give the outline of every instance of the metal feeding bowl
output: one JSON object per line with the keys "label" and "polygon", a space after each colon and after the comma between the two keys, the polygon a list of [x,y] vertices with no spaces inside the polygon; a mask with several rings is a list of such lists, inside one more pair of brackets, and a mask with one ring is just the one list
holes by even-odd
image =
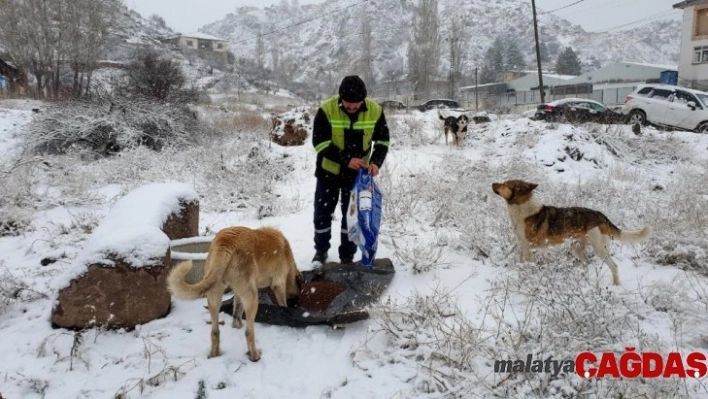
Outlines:
{"label": "metal feeding bowl", "polygon": [[204,272],[204,265],[212,240],[213,242],[214,236],[203,236],[199,237],[194,237],[172,240],[170,244],[170,255],[172,267],[185,260],[192,260],[192,268],[185,278],[186,282],[190,284],[194,284],[198,282],[203,278]]}

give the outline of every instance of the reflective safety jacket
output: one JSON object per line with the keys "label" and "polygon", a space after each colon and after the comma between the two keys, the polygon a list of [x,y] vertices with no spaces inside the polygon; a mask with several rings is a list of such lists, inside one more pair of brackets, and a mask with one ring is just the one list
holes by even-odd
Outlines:
{"label": "reflective safety jacket", "polygon": [[389,146],[389,131],[382,108],[375,102],[367,98],[355,114],[348,114],[342,107],[339,96],[334,96],[323,103],[315,117],[313,129],[313,145],[318,155],[315,176],[319,178],[326,178],[339,177],[339,181],[352,182],[356,176],[357,171],[349,169],[347,165],[352,158],[361,158],[380,167],[383,165]]}

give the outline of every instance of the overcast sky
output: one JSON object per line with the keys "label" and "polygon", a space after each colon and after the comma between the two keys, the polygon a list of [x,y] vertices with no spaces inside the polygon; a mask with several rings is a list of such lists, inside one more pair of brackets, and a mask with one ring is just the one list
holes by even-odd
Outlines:
{"label": "overcast sky", "polygon": [[[539,12],[556,10],[553,14],[581,26],[587,31],[625,30],[645,23],[670,17],[680,20],[681,10],[675,10],[671,7],[680,0],[554,0],[535,0]],[[560,9],[566,6],[570,7]]]}
{"label": "overcast sky", "polygon": [[[679,19],[680,11],[672,9],[672,5],[680,0],[535,0],[539,12],[555,10],[573,3],[578,3],[553,13],[558,16],[580,25],[586,30],[593,31],[630,29],[640,24],[631,24],[641,19],[648,22],[662,16],[672,16]],[[126,0],[126,4],[131,8],[136,10],[145,17],[155,14],[162,16],[170,27],[179,32],[184,33],[194,32],[204,25],[221,19],[227,14],[244,5],[262,7],[280,3],[281,0]],[[323,3],[323,0],[299,0],[299,4]]]}

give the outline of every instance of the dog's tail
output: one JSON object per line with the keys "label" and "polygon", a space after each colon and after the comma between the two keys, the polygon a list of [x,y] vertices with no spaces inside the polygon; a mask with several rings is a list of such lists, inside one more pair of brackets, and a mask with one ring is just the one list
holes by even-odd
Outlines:
{"label": "dog's tail", "polygon": [[438,107],[437,111],[439,118],[439,119],[444,120],[446,119],[441,113],[439,108]]}
{"label": "dog's tail", "polygon": [[614,237],[621,242],[627,244],[633,244],[641,242],[649,238],[652,234],[652,228],[649,226],[644,226],[641,230],[635,231],[619,231]]}
{"label": "dog's tail", "polygon": [[[195,300],[204,296],[205,292],[209,290],[218,280],[222,278],[228,264],[229,259],[221,259],[225,256],[229,258],[230,254],[218,253],[214,258],[210,259],[210,255],[205,262],[205,274],[200,282],[193,284],[187,283],[185,279],[192,267],[192,261],[188,260],[181,262],[175,266],[168,276],[167,281],[168,289],[175,297],[186,300]],[[209,267],[210,262],[212,267]]]}

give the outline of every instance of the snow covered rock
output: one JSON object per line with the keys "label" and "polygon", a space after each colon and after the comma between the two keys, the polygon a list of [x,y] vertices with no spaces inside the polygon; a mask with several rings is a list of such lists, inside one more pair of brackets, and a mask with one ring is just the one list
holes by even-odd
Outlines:
{"label": "snow covered rock", "polygon": [[272,141],[282,146],[296,146],[303,145],[308,137],[308,133],[311,129],[312,119],[309,111],[305,108],[300,107],[288,112],[272,117],[273,126],[270,135]]}
{"label": "snow covered rock", "polygon": [[171,266],[170,255],[170,239],[198,236],[198,196],[190,186],[178,183],[158,183],[140,187],[119,200],[87,241],[82,254],[64,276],[56,281],[58,293],[51,317],[52,324],[56,327],[80,329],[98,326],[104,327],[132,329],[136,326],[167,315],[170,309],[171,297],[167,289],[166,278]]}

